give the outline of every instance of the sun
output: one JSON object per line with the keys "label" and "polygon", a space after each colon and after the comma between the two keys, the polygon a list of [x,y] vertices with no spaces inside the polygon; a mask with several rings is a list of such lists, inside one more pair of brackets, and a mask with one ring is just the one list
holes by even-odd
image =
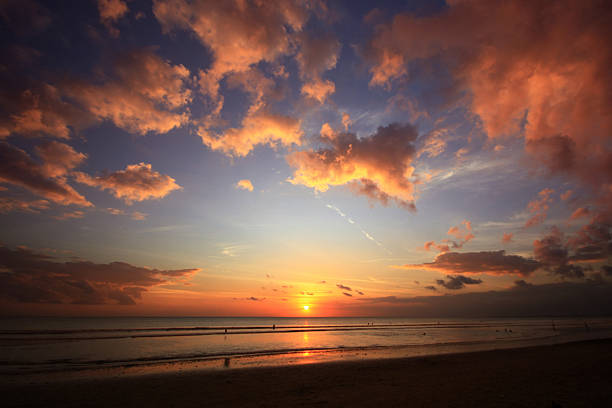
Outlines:
{"label": "sun", "polygon": [[309,305],[304,305],[303,307],[304,311],[308,311],[309,309]]}

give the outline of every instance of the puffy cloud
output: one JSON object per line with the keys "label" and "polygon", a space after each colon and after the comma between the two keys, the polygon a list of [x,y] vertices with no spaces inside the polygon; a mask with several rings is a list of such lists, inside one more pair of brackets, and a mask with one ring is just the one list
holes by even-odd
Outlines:
{"label": "puffy cloud", "polygon": [[295,169],[293,176],[289,181],[294,184],[301,184],[323,192],[328,190],[330,186],[347,185],[354,193],[364,195],[387,206],[390,201],[395,201],[398,206],[414,210],[415,186],[416,178],[411,163],[416,152],[413,144],[418,134],[412,126],[394,123],[384,127],[379,127],[374,135],[364,138],[358,138],[354,133],[337,133],[332,140],[327,138],[322,140],[329,146],[318,150],[305,150],[289,154],[286,159],[290,166]]}
{"label": "puffy cloud", "polygon": [[240,128],[231,128],[226,130],[220,135],[216,135],[212,133],[204,127],[199,127],[198,134],[204,143],[212,149],[221,151],[229,155],[236,156],[245,156],[249,154],[255,146],[264,144],[273,145],[291,146],[293,144],[299,145],[303,134],[300,121],[291,117],[269,113],[265,111],[261,111],[251,115],[247,115],[243,120]]}
{"label": "puffy cloud", "polygon": [[100,16],[101,21],[109,31],[112,36],[117,37],[119,34],[119,30],[113,26],[113,23],[117,21],[121,18],[127,14],[128,10],[127,4],[122,0],[98,0],[98,9]]}
{"label": "puffy cloud", "polygon": [[142,201],[150,199],[160,199],[166,196],[173,191],[183,188],[171,177],[152,170],[152,165],[145,163],[138,163],[140,164],[127,165],[125,169],[95,177],[79,172],[75,173],[77,182],[81,183],[104,190],[108,190],[117,198],[125,201],[129,205],[136,201]]}
{"label": "puffy cloud", "polygon": [[475,279],[471,278],[461,275],[457,275],[453,276],[449,275],[446,280],[436,280],[436,284],[450,290],[458,290],[463,288],[467,285],[474,285],[483,283],[481,279]]}
{"label": "puffy cloud", "polygon": [[187,279],[200,269],[161,270],[135,266],[121,262],[114,262],[106,264],[98,264],[87,261],[61,262],[52,257],[24,249],[11,249],[0,246],[0,268],[8,272],[0,274],[0,298],[9,302],[26,303],[113,304],[133,305],[148,288]]}
{"label": "puffy cloud", "polygon": [[507,1],[501,4],[484,0],[453,1],[439,13],[422,16],[406,13],[396,15],[390,23],[377,25],[373,36],[363,53],[371,63],[371,85],[390,87],[393,81],[406,78],[411,64],[432,59],[446,63],[455,81],[455,92],[467,91],[469,109],[481,118],[484,128],[490,138],[520,134],[526,138],[526,150],[553,171],[569,172],[596,187],[611,181],[612,153],[609,138],[612,128],[612,94],[608,91],[612,78],[612,49],[609,45],[612,29],[608,22],[612,16],[612,10],[605,2],[594,0],[577,3],[571,0],[537,2],[526,0]]}
{"label": "puffy cloud", "polygon": [[299,37],[300,49],[296,56],[297,61],[301,76],[304,81],[301,92],[307,96],[316,100],[320,103],[324,103],[328,96],[335,92],[335,86],[332,81],[322,79],[323,73],[328,70],[333,69],[336,65],[341,46],[338,40],[331,34],[318,34],[316,37],[302,33]]}
{"label": "puffy cloud", "polygon": [[94,116],[100,120],[109,120],[117,126],[130,132],[143,135],[150,132],[165,133],[188,122],[188,113],[181,112],[192,99],[191,90],[187,88],[190,81],[190,72],[182,65],[173,65],[147,50],[141,50],[120,55],[114,61],[112,74],[113,78],[99,85],[81,81],[69,81],[62,86],[65,93],[80,104]]}
{"label": "puffy cloud", "polygon": [[553,200],[551,196],[554,192],[554,190],[547,188],[539,192],[537,198],[529,202],[527,208],[530,213],[533,214],[525,223],[524,228],[527,228],[536,225],[541,224],[546,218],[549,207]]}
{"label": "puffy cloud", "polygon": [[404,265],[403,268],[414,269],[427,269],[452,274],[476,274],[505,275],[514,274],[522,276],[528,276],[535,271],[543,266],[540,262],[532,259],[528,259],[517,255],[506,255],[504,250],[492,251],[470,252],[465,253],[449,252],[438,254],[433,262],[413,265]]}
{"label": "puffy cloud", "polygon": [[303,84],[301,91],[304,95],[317,101],[322,104],[329,96],[335,92],[335,85],[332,81],[319,79],[318,78],[307,82]]}
{"label": "puffy cloud", "polygon": [[246,179],[241,179],[243,180],[239,180],[236,184],[235,187],[239,189],[245,189],[243,190],[253,191],[253,186],[250,180]]}
{"label": "puffy cloud", "polygon": [[41,210],[45,210],[49,208],[50,204],[48,200],[38,200],[28,201],[10,197],[0,197],[0,213],[5,214],[14,211],[20,211],[24,212],[37,213]]}
{"label": "puffy cloud", "polygon": [[[65,178],[57,175],[58,169],[63,166],[63,170],[71,166],[70,162],[61,161],[67,157],[76,157],[70,155],[75,150],[60,148],[72,152],[67,156],[54,156],[50,154],[47,158],[61,160],[41,165],[33,161],[29,155],[24,151],[5,142],[0,142],[0,182],[8,183],[19,186],[56,203],[64,205],[72,204],[87,207],[93,205],[69,185],[68,185]],[[41,152],[46,151],[43,146]],[[51,170],[51,174],[46,172]]]}
{"label": "puffy cloud", "polygon": [[174,29],[182,29],[192,31],[200,41],[212,51],[214,59],[207,71],[202,73],[201,88],[204,93],[216,99],[219,89],[219,83],[228,73],[246,71],[253,65],[261,61],[273,62],[278,58],[293,51],[289,28],[294,32],[300,31],[308,17],[307,5],[296,1],[268,1],[264,2],[244,1],[210,1],[204,0],[188,2],[184,0],[161,1],[155,0],[152,10],[166,33]]}

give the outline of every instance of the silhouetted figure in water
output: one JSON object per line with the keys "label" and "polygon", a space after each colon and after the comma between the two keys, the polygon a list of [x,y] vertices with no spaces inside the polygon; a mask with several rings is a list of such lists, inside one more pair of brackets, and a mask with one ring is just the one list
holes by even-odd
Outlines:
{"label": "silhouetted figure in water", "polygon": [[225,367],[229,367],[230,363],[230,358],[225,358],[224,361],[224,365]]}
{"label": "silhouetted figure in water", "polygon": [[272,327],[273,329],[274,331],[276,327],[274,323]]}
{"label": "silhouetted figure in water", "polygon": [[552,327],[553,331],[556,331],[556,327],[554,321],[555,320],[551,321],[552,325]]}
{"label": "silhouetted figure in water", "polygon": [[585,329],[587,332],[590,331],[590,328],[586,321],[584,323]]}
{"label": "silhouetted figure in water", "polygon": [[225,333],[227,333],[227,327],[225,330]]}

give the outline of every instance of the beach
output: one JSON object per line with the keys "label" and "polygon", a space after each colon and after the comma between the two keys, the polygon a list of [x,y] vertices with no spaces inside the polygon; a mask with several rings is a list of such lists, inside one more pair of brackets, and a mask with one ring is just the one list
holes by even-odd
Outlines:
{"label": "beach", "polygon": [[3,378],[0,388],[5,406],[16,407],[102,407],[117,406],[140,407],[248,407],[327,406],[369,407],[374,406],[452,406],[456,407],[481,406],[525,406],[550,407],[609,406],[612,399],[612,338],[545,346],[420,357],[333,362],[304,365],[217,370],[181,370],[179,366],[156,374],[102,376],[64,379],[51,375],[47,379]]}

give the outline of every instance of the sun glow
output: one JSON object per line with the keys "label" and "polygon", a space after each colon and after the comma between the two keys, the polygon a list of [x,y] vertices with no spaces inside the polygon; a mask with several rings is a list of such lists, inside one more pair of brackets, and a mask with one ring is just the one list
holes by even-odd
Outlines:
{"label": "sun glow", "polygon": [[309,309],[309,305],[304,305],[303,307],[304,311],[308,311]]}

